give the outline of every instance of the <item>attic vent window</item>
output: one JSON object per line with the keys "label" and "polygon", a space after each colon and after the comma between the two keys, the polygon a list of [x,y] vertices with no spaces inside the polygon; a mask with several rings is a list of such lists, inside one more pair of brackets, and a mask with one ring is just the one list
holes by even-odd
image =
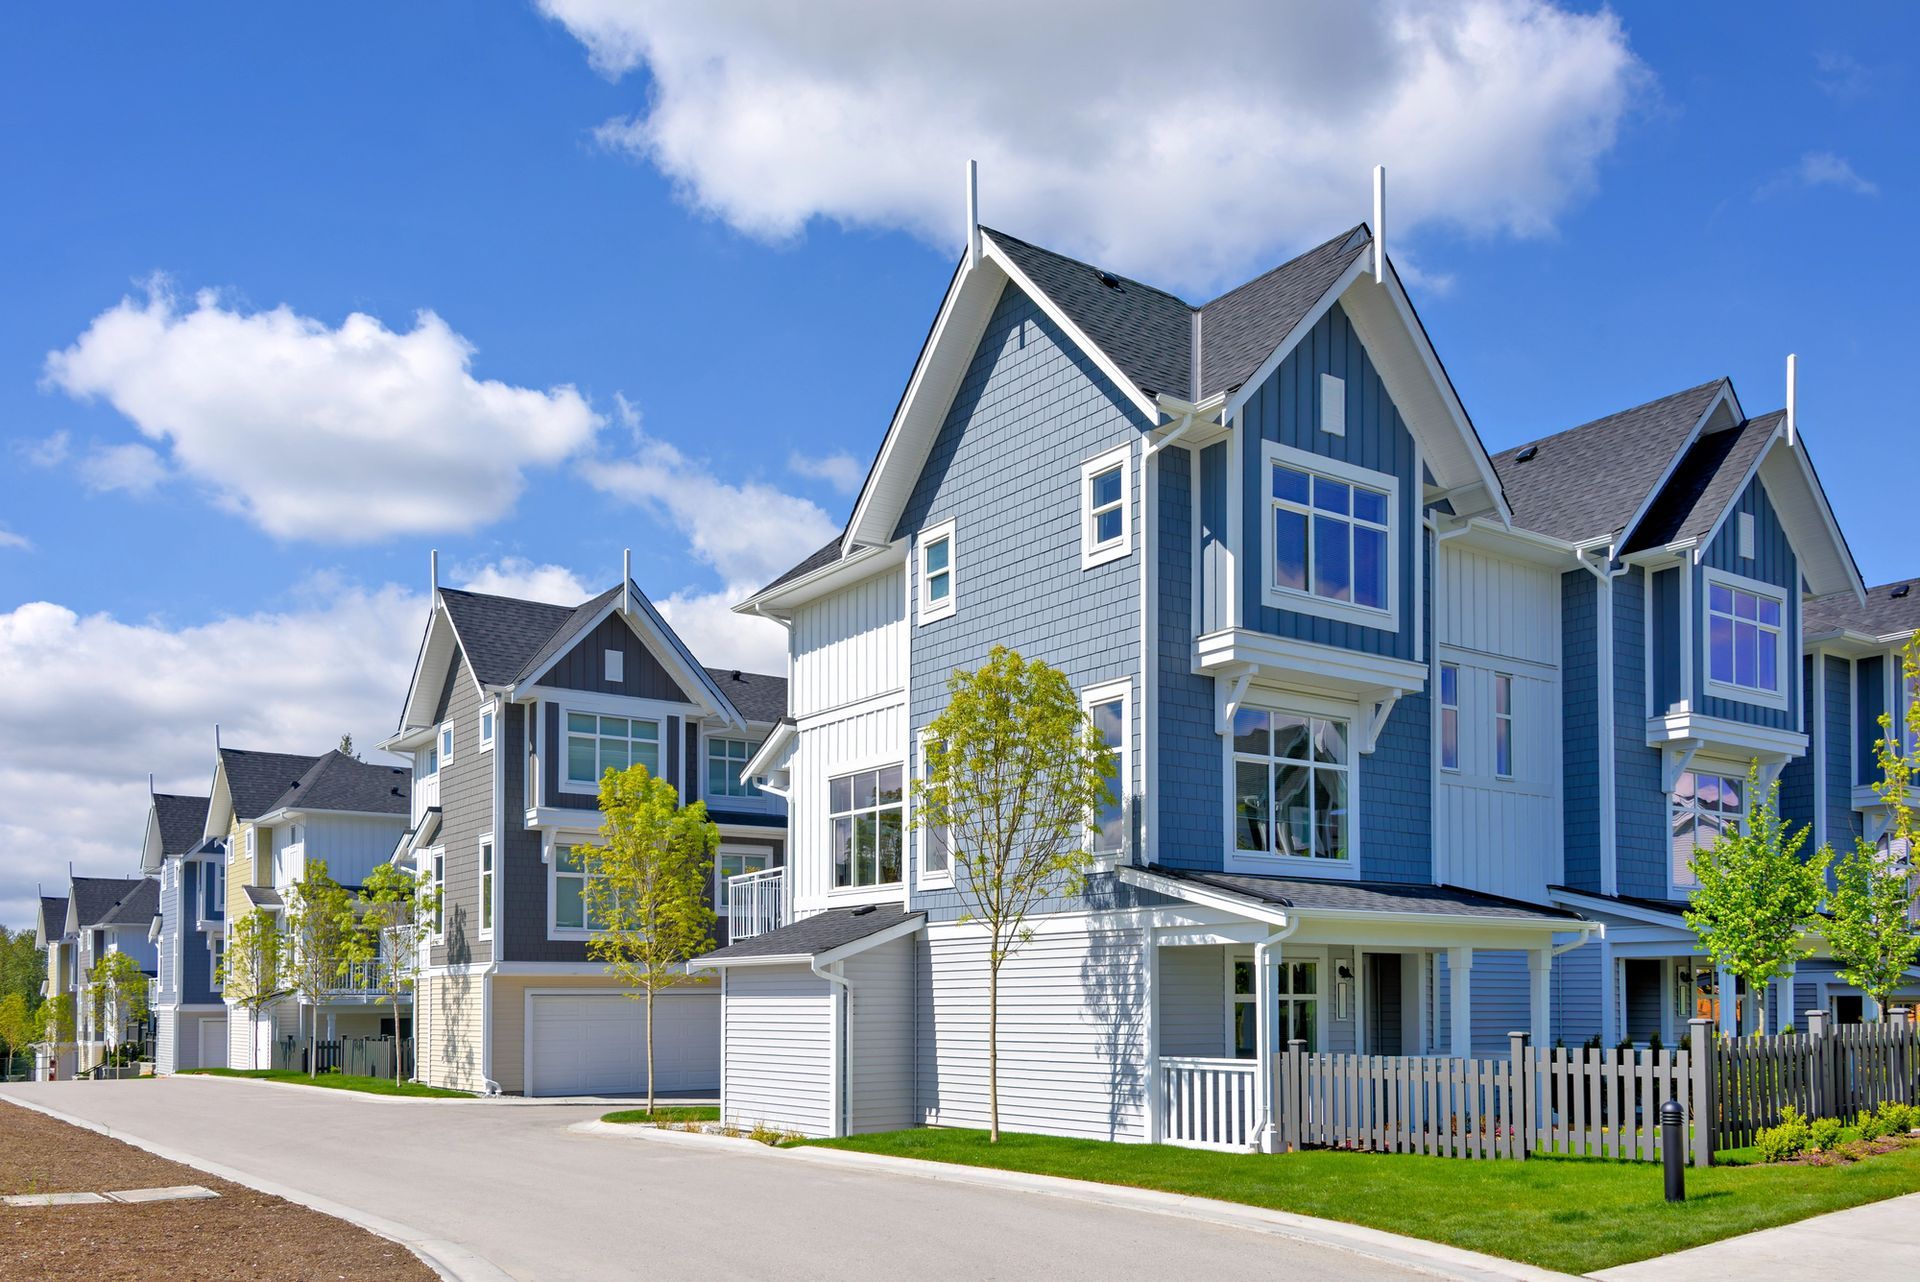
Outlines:
{"label": "attic vent window", "polygon": [[608,649],[605,653],[605,679],[611,683],[620,683],[624,681],[624,652],[620,650]]}
{"label": "attic vent window", "polygon": [[1101,284],[1110,289],[1120,289],[1120,280],[1110,273],[1103,270],[1096,269],[1096,275]]}
{"label": "attic vent window", "polygon": [[1744,559],[1753,559],[1755,555],[1755,519],[1751,513],[1738,513],[1737,518],[1737,531],[1738,555]]}
{"label": "attic vent window", "polygon": [[1320,377],[1320,402],[1319,425],[1322,432],[1336,436],[1344,437],[1346,433],[1346,384],[1344,378],[1324,372]]}
{"label": "attic vent window", "polygon": [[1522,463],[1529,462],[1537,456],[1538,452],[1538,446],[1530,445],[1520,451],[1516,457],[1516,461]]}

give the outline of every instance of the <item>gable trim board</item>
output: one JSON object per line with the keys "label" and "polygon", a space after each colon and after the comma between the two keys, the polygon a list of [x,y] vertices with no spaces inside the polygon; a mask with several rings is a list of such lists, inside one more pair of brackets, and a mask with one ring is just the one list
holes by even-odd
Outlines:
{"label": "gable trim board", "polygon": [[[587,637],[604,621],[618,612],[635,634],[675,678],[683,694],[692,697],[703,691],[708,701],[693,704],[708,715],[723,718],[731,728],[745,729],[747,722],[642,592],[629,581],[627,590],[636,609],[630,611],[618,596],[573,631],[538,668],[520,675],[506,691],[506,697],[515,701],[530,696],[540,681],[571,651],[574,640]],[[636,613],[650,625],[647,630],[633,625]],[[669,653],[661,656],[662,642]]]}
{"label": "gable trim board", "polygon": [[1609,550],[1616,554],[1629,543],[1635,531],[1648,514],[1710,422],[1721,405],[1727,405],[1737,424],[1746,421],[1729,378],[1722,378],[1714,395],[1685,438],[1674,451],[1662,473],[1643,498],[1623,529],[1616,536]]}
{"label": "gable trim board", "polygon": [[[1759,455],[1694,552],[1695,564],[1700,564],[1749,487],[1758,480],[1793,543],[1810,595],[1822,596],[1849,591],[1860,605],[1866,602],[1866,589],[1848,545],[1803,445],[1787,439],[1783,428],[1777,425],[1767,446]],[[1807,506],[1811,506],[1825,538],[1812,540],[1813,548],[1805,547],[1792,526],[1805,524]],[[1772,463],[1777,453],[1784,450],[1798,467]],[[1823,561],[1814,554],[1822,546],[1830,554]],[[1797,505],[1782,504],[1782,496],[1799,501]]]}

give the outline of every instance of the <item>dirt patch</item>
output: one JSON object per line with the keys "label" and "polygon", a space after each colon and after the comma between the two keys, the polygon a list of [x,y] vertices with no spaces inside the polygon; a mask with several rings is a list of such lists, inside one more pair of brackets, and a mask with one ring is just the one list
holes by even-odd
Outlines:
{"label": "dirt patch", "polygon": [[1891,1152],[1916,1142],[1905,1136],[1889,1136],[1873,1140],[1853,1140],[1842,1143],[1832,1149],[1811,1151],[1789,1159],[1783,1164],[1822,1167],[1843,1166]]}
{"label": "dirt patch", "polygon": [[131,1146],[0,1101],[0,1194],[112,1191],[196,1183],[219,1193],[218,1199],[144,1204],[22,1208],[0,1207],[0,1278],[129,1282],[155,1278],[279,1282],[379,1279],[400,1282],[434,1282],[437,1275],[403,1247],[345,1222],[159,1158]]}

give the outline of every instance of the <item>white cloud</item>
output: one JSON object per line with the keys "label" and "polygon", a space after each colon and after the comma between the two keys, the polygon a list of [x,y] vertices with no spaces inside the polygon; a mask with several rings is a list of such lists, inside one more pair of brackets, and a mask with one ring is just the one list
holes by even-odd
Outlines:
{"label": "white cloud", "polygon": [[83,484],[93,492],[121,491],[136,495],[149,494],[169,477],[169,469],[157,452],[142,443],[128,443],[115,446],[96,446],[76,465]]}
{"label": "white cloud", "polygon": [[538,564],[524,557],[507,557],[489,564],[455,567],[454,576],[465,588],[477,592],[575,606],[596,594],[573,571],[553,563]]}
{"label": "white cloud", "polygon": [[705,665],[779,675],[787,672],[787,633],[783,627],[766,619],[733,614],[730,607],[763,584],[744,584],[714,593],[680,592],[654,603],[692,653]]}
{"label": "white cloud", "polygon": [[1795,188],[1806,189],[1831,188],[1853,195],[1873,196],[1879,193],[1878,184],[1860,175],[1847,160],[1828,150],[1805,153],[1796,164],[1780,172],[1756,189],[1755,199],[1768,199]]}
{"label": "white cloud", "polygon": [[667,0],[538,0],[585,46],[593,66],[611,78],[645,67],[647,108],[599,127],[601,142],[650,161],[673,180],[688,203],[755,237],[793,237],[813,218],[907,230],[956,253],[962,237],[962,165],[980,160],[983,215],[991,224],[1150,278],[1190,287],[1217,285],[1368,216],[1371,164],[1389,165],[1396,233],[1434,221],[1478,232],[1542,235],[1588,189],[1638,93],[1652,83],[1613,12],[1572,13],[1544,0],[1455,0],[1359,5],[1343,0],[1208,0],[1127,5],[1124,14],[1094,0],[1036,6],[1025,0],[918,6],[871,0],[686,5]]}
{"label": "white cloud", "polygon": [[15,442],[16,451],[31,465],[42,468],[53,468],[64,462],[70,454],[70,434],[64,430],[59,430],[46,437]]}
{"label": "white cloud", "polygon": [[211,777],[214,724],[228,745],[310,753],[330,748],[348,731],[364,751],[394,727],[426,614],[425,597],[390,586],[375,592],[317,579],[285,610],[235,616],[187,627],[77,613],[52,602],[28,602],[0,616],[0,682],[9,690],[8,733],[0,738],[0,850],[8,851],[0,881],[0,920],[14,926],[30,923],[35,882],[56,894],[70,859],[84,875],[129,875],[138,861],[149,771],[163,791],[204,792]]}
{"label": "white cloud", "polygon": [[9,530],[0,525],[0,548],[30,550],[33,546],[30,540],[24,536]]}
{"label": "white cloud", "polygon": [[210,486],[223,504],[277,537],[334,542],[370,542],[398,534],[472,530],[508,514],[521,492],[526,469],[560,464],[591,442],[602,420],[572,386],[540,391],[472,377],[473,346],[430,310],[419,313],[410,332],[392,332],[374,317],[354,312],[335,328],[282,307],[249,313],[204,291],[186,308],[160,280],[141,299],[127,298],[98,316],[73,345],[46,358],[46,381],[78,399],[106,398],[150,440],[166,444],[172,467]]}
{"label": "white cloud", "polygon": [[789,455],[788,468],[799,475],[825,482],[843,494],[851,494],[859,489],[868,471],[867,464],[849,453],[843,451],[821,456],[811,456],[795,452]]}
{"label": "white cloud", "polygon": [[1873,72],[1850,55],[1836,51],[1817,51],[1814,56],[1815,67],[1814,84],[1823,92],[1843,102],[1864,96],[1872,90],[1876,78]]}

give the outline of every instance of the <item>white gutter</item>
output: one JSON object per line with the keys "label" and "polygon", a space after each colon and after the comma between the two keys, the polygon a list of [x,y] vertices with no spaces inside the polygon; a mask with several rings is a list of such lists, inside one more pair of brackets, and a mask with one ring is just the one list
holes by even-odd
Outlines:
{"label": "white gutter", "polygon": [[1254,954],[1258,1016],[1256,1020],[1257,1105],[1254,1132],[1255,1147],[1264,1152],[1275,1152],[1276,1131],[1273,1098],[1273,1062],[1277,1052],[1274,1045],[1276,1003],[1270,964],[1273,949],[1299,929],[1300,920],[1294,919],[1256,945]]}
{"label": "white gutter", "polygon": [[841,989],[834,1006],[834,1017],[831,1022],[830,1077],[832,1084],[832,1138],[838,1138],[851,1133],[851,1041],[850,1032],[851,998],[854,986],[845,976],[822,968],[817,956],[808,963],[813,974]]}

